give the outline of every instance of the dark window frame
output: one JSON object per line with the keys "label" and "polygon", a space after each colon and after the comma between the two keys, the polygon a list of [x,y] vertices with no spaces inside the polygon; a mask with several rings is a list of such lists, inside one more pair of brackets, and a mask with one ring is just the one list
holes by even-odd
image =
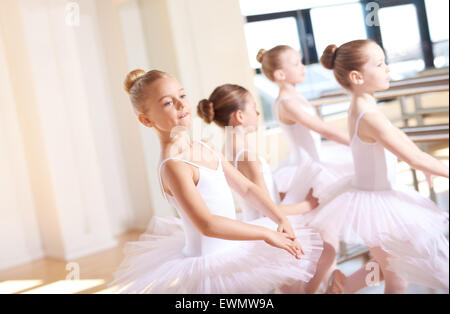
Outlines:
{"label": "dark window frame", "polygon": [[[319,63],[316,46],[313,27],[310,13],[311,9],[304,9],[264,14],[245,16],[248,23],[272,20],[289,17],[292,17],[296,19],[298,35],[304,64],[307,65]],[[363,11],[363,16],[365,20],[371,12],[366,10],[366,5],[371,2],[375,2],[379,5],[380,9],[390,7],[411,4],[415,5],[418,19],[419,34],[421,39],[421,48],[426,70],[435,68],[434,59],[433,44],[429,30],[428,18],[426,8],[425,0],[360,0],[361,7]],[[365,22],[366,32],[368,38],[373,40],[379,44],[384,49],[381,34],[380,26],[369,26]],[[261,74],[261,68],[255,70],[257,74]]]}
{"label": "dark window frame", "polygon": [[[371,13],[365,10],[366,3],[375,2],[381,7],[379,9],[391,7],[411,4],[415,6],[417,15],[417,20],[421,42],[421,47],[425,68],[430,69],[435,68],[434,61],[433,42],[432,44],[429,28],[428,18],[426,8],[425,0],[360,0],[365,17]],[[380,46],[384,48],[382,41],[380,26],[369,26],[366,24],[367,37],[377,42]]]}
{"label": "dark window frame", "polygon": [[[305,65],[311,64],[318,63],[318,59],[314,37],[313,30],[310,13],[310,9],[305,9],[301,10],[297,10],[265,14],[246,16],[247,23],[259,22],[291,17],[296,19],[298,36],[301,48],[303,60],[302,60]],[[257,71],[261,72],[259,68]]]}

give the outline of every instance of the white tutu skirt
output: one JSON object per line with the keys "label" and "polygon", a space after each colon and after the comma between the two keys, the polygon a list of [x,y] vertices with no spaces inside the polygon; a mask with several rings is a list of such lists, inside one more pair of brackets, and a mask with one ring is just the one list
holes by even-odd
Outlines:
{"label": "white tutu skirt", "polygon": [[[283,250],[271,246],[262,241],[230,241],[230,247],[208,255],[190,257],[184,255],[182,251],[185,245],[185,240],[182,222],[179,218],[172,218],[154,219],[146,233],[142,234],[139,241],[127,243],[124,249],[125,258],[119,268],[114,274],[115,280],[109,285],[115,287],[117,293],[138,293],[211,294],[222,294],[269,293],[274,289],[285,284],[290,285],[300,280],[307,282],[312,278],[315,272],[317,263],[322,252],[323,243],[318,233],[309,228],[301,228],[294,221],[293,225],[297,238],[305,253],[299,260]],[[265,217],[248,223],[276,229],[277,225]]]}
{"label": "white tutu skirt", "polygon": [[282,161],[273,173],[273,177],[278,191],[287,194],[282,204],[291,204],[303,202],[310,188],[314,188],[314,195],[320,199],[322,193],[328,189],[328,187],[341,178],[346,177],[354,173],[353,161],[350,149],[343,145],[334,145],[332,146],[323,146],[321,150],[321,161],[317,161],[313,159],[303,150],[299,151],[300,156],[298,160],[292,161],[290,157]]}
{"label": "white tutu skirt", "polygon": [[370,247],[380,247],[391,255],[390,264],[391,269],[410,282],[440,289],[448,289],[448,276],[449,260],[448,241],[443,234],[448,234],[448,214],[440,209],[430,200],[422,196],[414,190],[400,185],[391,190],[379,191],[363,191],[352,186],[352,176],[340,180],[328,189],[328,195],[321,198],[321,207],[302,217],[308,221],[308,225],[320,231],[324,239],[335,243],[340,240],[350,244],[364,244]]}

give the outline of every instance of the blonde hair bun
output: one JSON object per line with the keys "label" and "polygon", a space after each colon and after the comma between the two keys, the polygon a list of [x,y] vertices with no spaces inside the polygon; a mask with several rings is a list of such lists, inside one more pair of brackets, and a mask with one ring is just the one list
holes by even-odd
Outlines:
{"label": "blonde hair bun", "polygon": [[140,78],[146,74],[145,70],[137,69],[132,71],[127,75],[127,76],[124,82],[124,88],[127,93],[130,94],[133,87]]}

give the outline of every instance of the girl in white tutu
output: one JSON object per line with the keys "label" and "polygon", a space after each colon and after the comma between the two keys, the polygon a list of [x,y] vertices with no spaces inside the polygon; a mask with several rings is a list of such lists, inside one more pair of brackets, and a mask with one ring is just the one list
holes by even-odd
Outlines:
{"label": "girl in white tutu", "polygon": [[[408,281],[414,283],[437,289],[448,290],[449,245],[445,235],[448,231],[448,215],[432,202],[415,191],[396,184],[396,173],[397,157],[414,168],[431,174],[449,178],[449,170],[447,166],[419,149],[403,132],[391,124],[378,108],[374,93],[388,89],[390,82],[389,69],[385,62],[384,52],[377,44],[369,40],[357,40],[345,44],[340,47],[329,45],[320,60],[326,69],[332,69],[338,82],[353,95],[348,115],[349,130],[351,135],[351,147],[355,168],[355,174],[347,178],[343,178],[327,191],[329,200],[321,199],[323,205],[309,224],[329,236],[338,235],[340,239],[350,244],[357,243],[365,243],[381,269],[385,282],[385,293],[406,293]],[[363,285],[364,276],[347,278],[339,271],[335,271],[331,289],[335,293],[345,293],[354,292]]]}
{"label": "girl in white tutu", "polygon": [[[320,190],[325,188],[328,184],[341,177],[353,173],[353,167],[351,153],[348,147],[350,140],[347,134],[335,127],[324,122],[317,114],[315,108],[295,89],[297,85],[305,82],[305,67],[302,63],[300,53],[289,46],[277,46],[268,51],[261,49],[256,59],[262,64],[262,71],[267,78],[279,86],[279,94],[274,104],[274,117],[280,126],[288,141],[290,149],[290,157],[282,163],[274,175],[279,192],[286,193],[292,188],[298,190],[298,186],[306,183],[297,177],[303,174],[298,168],[303,166],[310,158],[322,166],[325,170],[314,188],[316,195],[320,195]],[[305,194],[291,193],[288,202],[295,203],[304,198]],[[321,136],[338,143],[333,146],[322,147]],[[304,191],[309,191],[307,186]]]}
{"label": "girl in white tutu", "polygon": [[[115,274],[115,281],[110,285],[117,285],[119,293],[267,293],[278,286],[295,283],[300,280],[309,281],[313,275],[322,250],[322,242],[319,235],[312,230],[291,223],[276,207],[267,195],[256,185],[250,182],[225,160],[221,154],[202,142],[192,142],[179,130],[188,130],[191,124],[191,108],[185,92],[176,79],[163,72],[135,70],[128,75],[125,85],[141,123],[155,131],[160,141],[162,154],[159,175],[163,194],[176,209],[181,218],[175,222],[167,233],[144,234],[139,241],[127,243],[125,250],[125,259]],[[229,185],[254,206],[262,209],[268,217],[246,223],[235,220],[235,209]]]}
{"label": "girl in white tutu", "polygon": [[[224,148],[225,156],[234,163],[235,168],[266,192],[278,206],[279,210],[285,214],[295,216],[291,218],[301,225],[305,223],[302,215],[312,211],[318,204],[317,198],[313,197],[311,188],[304,202],[290,204],[280,200],[280,196],[273,180],[270,167],[265,158],[258,154],[255,143],[250,143],[249,137],[258,129],[258,118],[260,114],[257,110],[255,101],[249,91],[239,85],[227,84],[216,88],[208,99],[202,100],[198,106],[198,115],[208,124],[213,122],[225,130],[225,144]],[[290,287],[283,287],[280,292],[289,293],[314,293],[323,279],[326,273],[335,260],[335,249],[330,245],[324,242],[324,250],[320,258],[315,276],[306,284],[302,282]],[[237,195],[236,199],[243,212],[243,221],[249,221],[263,217],[264,213],[243,198]],[[313,170],[312,159],[309,167],[302,168],[303,178],[306,182],[312,182],[320,169],[316,169],[316,174]],[[290,193],[296,192],[291,189]]]}
{"label": "girl in white tutu", "polygon": [[[255,132],[258,127],[258,118],[260,114],[256,109],[256,103],[249,91],[239,85],[227,84],[218,87],[214,90],[210,97],[201,101],[198,106],[198,115],[208,124],[213,122],[225,130],[225,140],[224,153],[227,160],[232,160],[235,167],[250,180],[265,190],[278,207],[280,211],[287,215],[298,215],[306,213],[317,207],[317,199],[312,196],[312,190],[311,188],[305,200],[297,204],[287,204],[280,200],[280,196],[274,183],[270,167],[265,158],[258,154],[255,145],[249,142],[248,135]],[[249,221],[263,217],[263,213],[258,209],[254,208],[237,195],[243,214],[243,221]]]}

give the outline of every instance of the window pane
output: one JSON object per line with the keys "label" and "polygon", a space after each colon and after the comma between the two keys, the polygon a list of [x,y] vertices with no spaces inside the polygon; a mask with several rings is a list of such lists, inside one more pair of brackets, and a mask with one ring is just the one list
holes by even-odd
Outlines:
{"label": "window pane", "polygon": [[300,45],[296,19],[294,18],[283,18],[280,19],[249,23],[245,24],[245,32],[249,55],[250,63],[253,68],[260,68],[261,65],[257,62],[256,57],[259,50],[264,49],[268,50],[278,45],[288,45],[297,50],[300,51]]}
{"label": "window pane", "polygon": [[433,50],[435,57],[434,63],[437,68],[445,67],[449,67],[449,0],[426,0],[426,7],[427,15],[430,31],[431,39],[433,43]]}
{"label": "window pane", "polygon": [[426,8],[431,37],[431,41],[436,42],[450,39],[449,38],[449,0],[426,0]]}
{"label": "window pane", "polygon": [[[387,55],[387,61],[390,65],[391,75],[394,80],[402,79],[406,77],[414,75],[425,68],[421,46],[421,41],[418,24],[417,11],[413,4],[404,5],[380,9],[379,14],[380,26],[383,44]],[[398,21],[401,16],[401,22]]]}
{"label": "window pane", "polygon": [[355,3],[359,0],[295,0],[240,0],[240,5],[242,14],[246,16],[251,15],[264,14],[278,12],[297,10],[318,7],[341,4],[350,3]]}
{"label": "window pane", "polygon": [[313,9],[311,11],[311,16],[318,57],[321,57],[326,47],[330,44],[340,45],[348,41],[367,38],[364,21],[365,21],[361,4],[352,4]]}

